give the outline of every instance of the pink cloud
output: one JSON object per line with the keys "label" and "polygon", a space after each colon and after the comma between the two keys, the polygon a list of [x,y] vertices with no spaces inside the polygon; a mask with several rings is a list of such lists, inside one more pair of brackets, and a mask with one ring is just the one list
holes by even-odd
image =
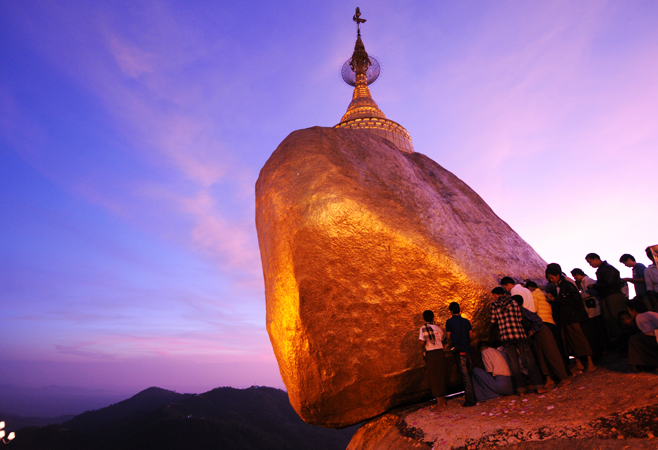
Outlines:
{"label": "pink cloud", "polygon": [[108,354],[96,349],[90,349],[95,343],[91,343],[82,343],[75,345],[56,345],[55,347],[58,353],[66,355],[72,355],[80,357],[85,358],[96,360],[110,360],[115,359],[113,355]]}
{"label": "pink cloud", "polygon": [[[102,102],[113,121],[115,129],[138,151],[131,156],[161,172],[169,173],[175,182],[159,183],[137,179],[127,180],[119,192],[107,177],[121,175],[82,170],[74,175],[57,173],[57,168],[40,156],[27,159],[51,178],[116,215],[143,225],[151,220],[142,213],[144,201],[156,200],[159,206],[168,208],[172,217],[181,218],[181,213],[189,216],[193,225],[189,230],[189,238],[195,247],[215,257],[223,267],[247,271],[259,277],[259,263],[251,205],[240,211],[222,212],[218,200],[212,198],[211,187],[221,182],[231,182],[232,188],[226,194],[250,201],[254,183],[252,170],[238,165],[231,151],[218,137],[222,126],[216,122],[216,110],[221,110],[221,80],[208,96],[208,78],[189,76],[187,66],[214,51],[213,46],[198,45],[198,31],[189,28],[164,6],[149,5],[141,14],[155,14],[157,19],[137,37],[128,38],[127,28],[114,13],[103,8],[71,9],[67,6],[48,5],[43,8],[49,19],[39,18],[40,27],[32,26],[32,37],[49,60],[58,68],[87,89]],[[68,29],[69,33],[61,34],[60,29]]]}
{"label": "pink cloud", "polygon": [[107,38],[107,44],[110,51],[121,70],[125,75],[133,78],[137,78],[141,75],[154,72],[153,55],[150,54],[135,46],[126,43],[122,41],[115,35],[110,34]]}
{"label": "pink cloud", "polygon": [[260,260],[259,251],[254,238],[255,230],[252,220],[236,221],[228,221],[216,213],[216,199],[207,192],[201,190],[195,198],[180,198],[182,210],[196,217],[196,225],[192,232],[192,237],[196,245],[208,251],[214,252],[225,256],[227,266],[258,275],[260,267]]}

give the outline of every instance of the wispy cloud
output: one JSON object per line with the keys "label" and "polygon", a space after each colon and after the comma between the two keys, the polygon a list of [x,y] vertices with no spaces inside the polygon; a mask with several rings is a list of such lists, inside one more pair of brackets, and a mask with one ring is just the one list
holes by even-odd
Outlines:
{"label": "wispy cloud", "polygon": [[[214,46],[207,41],[200,45],[198,32],[188,26],[164,5],[149,5],[132,20],[153,12],[153,23],[136,37],[130,19],[126,23],[117,16],[118,12],[102,7],[74,8],[72,4],[44,6],[38,27],[34,23],[31,36],[52,63],[98,98],[117,130],[129,144],[131,150],[122,152],[124,157],[136,159],[154,171],[141,179],[124,179],[125,187],[117,189],[107,177],[122,179],[126,174],[106,171],[106,167],[83,167],[72,177],[57,165],[44,164],[43,157],[27,158],[51,177],[89,200],[124,218],[162,230],[163,235],[172,235],[167,223],[153,222],[144,205],[149,200],[169,209],[169,216],[179,223],[185,214],[190,216],[189,242],[215,258],[221,267],[245,271],[258,276],[257,246],[253,225],[253,206],[248,202],[235,202],[230,211],[220,207],[223,200],[214,197],[211,189],[217,182],[230,182],[231,188],[222,190],[222,195],[242,200],[247,192],[253,192],[254,170],[242,167],[232,151],[220,138],[224,124],[218,123],[216,111],[226,107],[216,85],[203,74],[195,76],[193,66],[201,59],[206,60]],[[145,198],[144,193],[158,193],[157,197]],[[26,14],[28,23],[36,19]],[[64,28],[72,32],[59,33]],[[46,146],[45,138],[39,145]]]}
{"label": "wispy cloud", "polygon": [[[238,362],[244,371],[254,359],[276,371],[264,326],[265,312],[261,268],[254,223],[254,184],[260,168],[283,137],[297,127],[335,124],[348,105],[350,93],[337,78],[338,67],[353,47],[352,5],[308,2],[288,12],[262,2],[245,21],[243,5],[223,2],[194,7],[156,1],[133,4],[64,2],[2,2],[3,51],[0,79],[0,143],[3,147],[2,181],[11,188],[3,198],[0,292],[7,307],[3,326],[8,336],[0,356],[67,361],[66,376],[76,376],[75,364],[84,364],[86,372],[113,384],[128,367],[139,367],[144,379],[177,382],[190,375],[186,361],[206,383],[217,381],[220,372],[238,374],[223,362]],[[382,59],[384,75],[371,91],[387,115],[409,129],[417,148],[461,177],[547,259],[582,266],[582,252],[598,251],[611,260],[626,251],[635,252],[653,231],[650,203],[655,184],[645,168],[655,166],[658,141],[658,34],[652,20],[653,5],[558,1],[546,3],[441,3],[377,4],[363,30],[367,48]]]}
{"label": "wispy cloud", "polygon": [[181,199],[182,210],[196,217],[196,225],[192,232],[193,241],[205,250],[225,255],[227,266],[250,273],[258,273],[260,264],[258,248],[254,246],[254,240],[255,228],[251,219],[230,222],[217,213],[217,200],[206,191],[202,191],[194,198]]}
{"label": "wispy cloud", "polygon": [[96,343],[91,342],[89,343],[83,343],[75,345],[56,345],[55,347],[59,353],[66,355],[72,355],[95,360],[110,360],[114,359],[114,355],[110,355],[98,350],[93,349],[89,348]]}

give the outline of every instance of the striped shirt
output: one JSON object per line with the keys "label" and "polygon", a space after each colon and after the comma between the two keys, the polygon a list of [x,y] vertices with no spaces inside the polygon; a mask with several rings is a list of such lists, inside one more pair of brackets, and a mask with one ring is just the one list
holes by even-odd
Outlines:
{"label": "striped shirt", "polygon": [[527,337],[522,325],[522,314],[519,305],[508,295],[502,295],[491,303],[491,322],[498,324],[500,334],[500,338],[503,343],[527,342]]}

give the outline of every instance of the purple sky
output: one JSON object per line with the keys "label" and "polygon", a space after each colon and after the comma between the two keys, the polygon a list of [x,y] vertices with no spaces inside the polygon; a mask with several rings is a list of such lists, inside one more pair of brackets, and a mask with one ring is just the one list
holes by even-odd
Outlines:
{"label": "purple sky", "polygon": [[[349,103],[352,90],[339,80],[339,68],[353,49],[355,31],[351,18],[356,4],[349,2],[69,2],[0,2],[0,291],[3,319],[0,335],[0,383],[28,386],[63,385],[134,391],[153,385],[180,391],[200,392],[219,386],[282,385],[266,331],[262,273],[254,222],[254,185],[261,167],[280,142],[294,129],[337,124]],[[409,130],[416,148],[459,176],[548,261],[592,273],[583,255],[594,250],[630,277],[630,271],[617,261],[627,251],[646,264],[643,248],[656,243],[656,168],[658,161],[658,4],[654,1],[505,2],[465,1],[388,2],[360,1],[366,24],[362,27],[366,49],[381,60],[383,75],[370,90],[383,112]]]}

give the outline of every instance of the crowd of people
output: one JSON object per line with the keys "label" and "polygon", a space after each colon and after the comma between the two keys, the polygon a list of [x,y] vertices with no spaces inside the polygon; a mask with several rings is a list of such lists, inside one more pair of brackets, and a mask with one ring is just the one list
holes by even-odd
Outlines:
{"label": "crowd of people", "polygon": [[[573,377],[597,371],[595,361],[611,350],[625,354],[634,371],[653,371],[658,365],[658,270],[651,246],[645,251],[652,264],[646,267],[629,254],[622,255],[619,262],[632,269],[632,277],[622,279],[618,270],[594,252],[584,258],[596,272],[596,279],[591,278],[579,267],[570,271],[572,278],[566,275],[558,263],[549,264],[545,271],[546,281],[540,284],[530,279],[518,284],[512,277],[504,277],[491,292],[490,313],[491,324],[490,339],[479,342],[477,348],[483,367],[473,367],[472,328],[470,321],[462,316],[460,305],[454,302],[449,305],[451,316],[445,323],[445,332],[434,322],[434,313],[429,310],[423,312],[424,325],[420,329],[420,341],[433,396],[439,409],[446,406],[446,364],[444,344],[451,350],[464,386],[464,407],[474,406],[479,402],[505,395],[525,396],[532,392],[541,393],[570,384]],[[636,296],[629,300],[627,283],[633,283]]]}

